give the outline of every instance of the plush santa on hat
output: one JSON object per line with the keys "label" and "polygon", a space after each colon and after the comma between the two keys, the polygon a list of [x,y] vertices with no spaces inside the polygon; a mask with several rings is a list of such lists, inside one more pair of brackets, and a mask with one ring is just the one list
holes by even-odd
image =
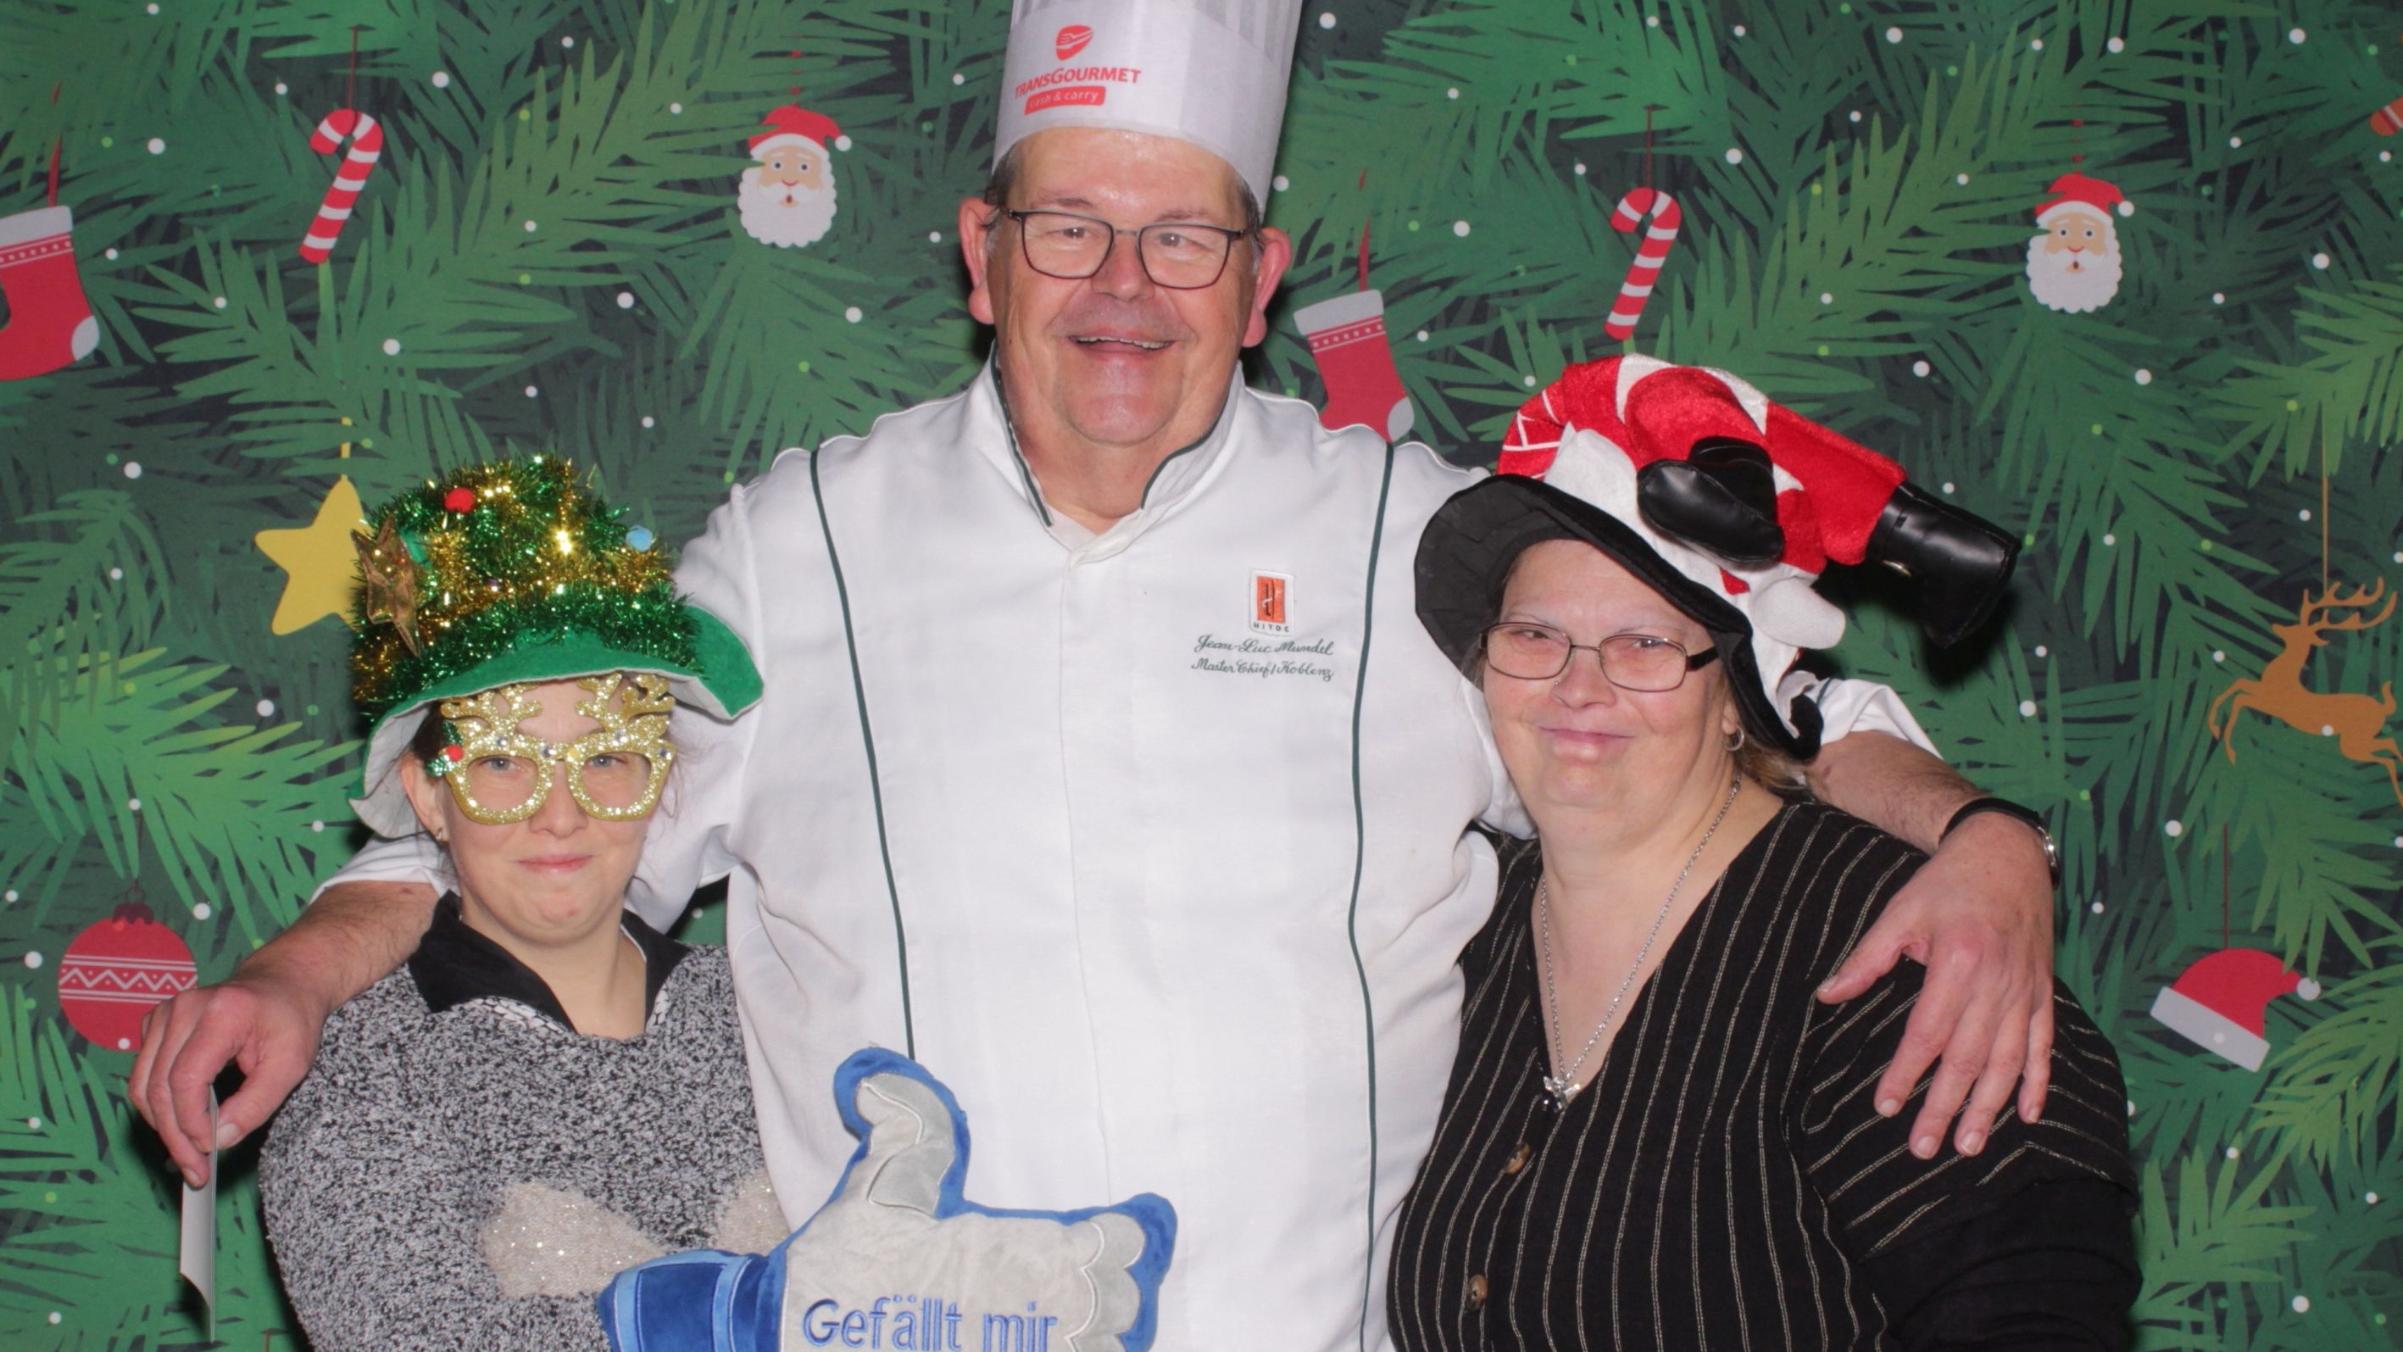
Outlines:
{"label": "plush santa on hat", "polygon": [[829,150],[849,148],[850,142],[831,117],[791,104],[774,108],[746,144],[752,157],[760,162],[744,171],[740,192],[741,217],[745,230],[759,241],[780,247],[797,247],[812,243],[825,234],[835,214],[837,191]]}
{"label": "plush santa on hat", "polygon": [[2006,585],[2016,543],[1987,522],[1919,494],[1893,462],[1773,403],[1755,387],[1724,372],[1626,356],[1573,366],[1515,417],[1494,477],[1455,496],[1428,525],[1417,560],[1420,616],[1441,648],[1468,671],[1516,556],[1546,538],[1578,538],[1606,552],[1713,634],[1728,670],[1739,711],[1752,734],[1804,760],[1817,752],[1820,720],[1808,699],[1782,700],[1780,681],[1802,649],[1829,647],[1842,637],[1845,616],[1813,589],[1827,563],[1887,562],[1914,574],[1931,632],[1949,642],[1982,621]]}
{"label": "plush santa on hat", "polygon": [[2059,311],[2080,313],[2099,308],[2115,296],[2123,271],[2114,218],[2131,215],[2134,208],[2117,187],[2105,180],[2071,172],[2055,179],[2046,198],[2035,206],[2035,220],[2041,232],[2028,242],[2027,274],[2038,301]]}

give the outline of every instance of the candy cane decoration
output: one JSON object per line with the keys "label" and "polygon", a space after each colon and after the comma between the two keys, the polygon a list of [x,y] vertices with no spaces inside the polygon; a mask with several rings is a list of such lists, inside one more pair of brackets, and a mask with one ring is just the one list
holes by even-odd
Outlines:
{"label": "candy cane decoration", "polygon": [[1610,338],[1623,340],[1632,336],[1639,317],[1680,229],[1681,210],[1668,194],[1643,186],[1627,193],[1619,202],[1610,222],[1621,233],[1634,232],[1648,212],[1653,217],[1624,280],[1616,304],[1605,325],[1605,332]]}
{"label": "candy cane decoration", "polygon": [[2399,97],[2374,112],[2369,119],[2369,124],[2374,132],[2381,136],[2391,136],[2403,129],[2403,97]]}
{"label": "candy cane decoration", "polygon": [[323,118],[309,142],[312,149],[321,154],[332,154],[347,136],[351,144],[332,184],[328,187],[311,229],[298,248],[301,257],[312,264],[326,262],[340,232],[381,153],[385,133],[372,116],[343,107]]}

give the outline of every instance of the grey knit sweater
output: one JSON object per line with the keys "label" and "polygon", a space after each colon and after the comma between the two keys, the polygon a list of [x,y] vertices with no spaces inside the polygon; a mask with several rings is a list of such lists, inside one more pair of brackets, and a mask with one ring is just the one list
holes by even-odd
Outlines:
{"label": "grey knit sweater", "polygon": [[262,1157],[261,1182],[268,1236],[294,1308],[317,1352],[357,1349],[506,1349],[605,1348],[592,1297],[618,1269],[665,1252],[703,1246],[757,1253],[780,1241],[787,1229],[766,1182],[727,962],[721,949],[684,949],[627,920],[652,969],[646,1032],[625,1042],[576,1034],[534,974],[462,924],[448,898],[415,958],[341,1009],[329,1022],[314,1070],[275,1120]]}

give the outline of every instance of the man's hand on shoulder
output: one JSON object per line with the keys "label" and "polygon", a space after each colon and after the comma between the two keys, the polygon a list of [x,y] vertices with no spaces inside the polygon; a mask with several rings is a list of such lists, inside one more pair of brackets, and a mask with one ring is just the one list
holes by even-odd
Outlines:
{"label": "man's hand on shoulder", "polygon": [[2028,1123],[2039,1119],[2048,1087],[2052,1037],[2053,884],[2046,855],[2032,828],[2003,814],[1982,811],[1959,822],[1817,994],[1828,1004],[1853,999],[1866,991],[1904,956],[1927,968],[1925,986],[1911,1013],[1896,1056],[1875,1090],[1877,1111],[1889,1117],[1900,1111],[1924,1073],[1942,1058],[1910,1135],[1914,1154],[1932,1159],[1957,1111],[1954,1145],[1965,1154],[1977,1154],[2017,1089],[2018,1112]]}
{"label": "man's hand on shoulder", "polygon": [[[141,1048],[128,1082],[132,1105],[155,1128],[187,1182],[197,1187],[206,1180],[210,1152],[234,1144],[271,1116],[309,1072],[329,1009],[285,981],[238,974],[224,983],[187,991],[151,1010],[144,1020]],[[210,1132],[208,1096],[215,1078],[230,1062],[244,1073],[242,1088],[220,1105],[213,1139]]]}

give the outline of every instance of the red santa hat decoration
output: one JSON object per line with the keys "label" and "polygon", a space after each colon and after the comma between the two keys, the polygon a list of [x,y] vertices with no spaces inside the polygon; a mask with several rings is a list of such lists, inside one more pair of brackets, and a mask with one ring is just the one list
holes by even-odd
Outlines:
{"label": "red santa hat decoration", "polygon": [[777,148],[787,146],[804,147],[824,153],[832,149],[849,149],[850,142],[830,116],[787,103],[772,109],[763,120],[761,130],[748,139],[747,148],[753,159],[764,159]]}
{"label": "red santa hat decoration", "polygon": [[2265,1009],[2270,1000],[2292,994],[2309,1001],[2321,994],[2319,984],[2288,969],[2271,953],[2249,949],[2226,949],[2201,957],[2158,995],[2151,1009],[2153,1017],[2198,1045],[2246,1069],[2258,1071],[2270,1047],[2266,1034]]}
{"label": "red santa hat decoration", "polygon": [[2051,184],[2047,198],[2036,205],[2035,220],[2043,226],[2064,211],[2081,210],[2105,217],[2133,215],[2134,206],[2116,186],[2105,180],[2074,172],[2061,175]]}

